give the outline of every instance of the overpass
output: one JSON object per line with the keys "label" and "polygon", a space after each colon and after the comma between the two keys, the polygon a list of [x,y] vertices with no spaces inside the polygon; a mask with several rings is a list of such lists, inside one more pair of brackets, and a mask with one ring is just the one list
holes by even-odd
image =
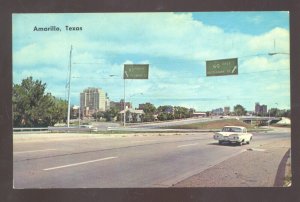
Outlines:
{"label": "overpass", "polygon": [[281,117],[267,117],[251,116],[240,116],[242,117],[237,117],[237,119],[249,124],[258,125],[266,125],[276,123],[282,119]]}

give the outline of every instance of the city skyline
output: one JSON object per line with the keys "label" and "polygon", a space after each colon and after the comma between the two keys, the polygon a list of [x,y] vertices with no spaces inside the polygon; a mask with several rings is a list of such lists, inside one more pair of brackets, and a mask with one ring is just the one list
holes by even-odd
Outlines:
{"label": "city skyline", "polygon": [[[88,95],[88,97],[92,96],[92,101],[90,103],[89,98],[90,99],[89,97],[87,101],[86,95],[84,96],[86,101],[80,103],[80,106],[80,108],[85,110],[86,107],[88,107],[92,110],[103,111],[105,111],[111,108],[110,105],[113,104],[113,107],[117,102],[120,106],[121,110],[124,109],[123,99],[118,100],[120,101],[114,100],[110,100],[107,92],[105,92],[100,88],[93,87],[89,87],[87,88],[82,90],[80,94],[80,98],[81,102],[83,98],[83,94],[92,94],[93,95]],[[233,107],[227,106],[219,106],[218,108],[214,108],[205,112],[209,112],[221,114],[228,114],[234,111],[234,105]],[[267,114],[269,109],[268,110],[268,106],[264,104],[260,105],[260,103],[259,102],[255,102],[254,109],[252,110],[247,110],[247,112],[254,113]],[[131,102],[126,102],[126,107],[134,109],[140,109],[140,105],[141,106],[148,103],[149,104],[153,104],[149,102],[139,103],[135,106],[131,105]],[[105,94],[105,98],[106,99],[102,98],[100,102],[100,95],[100,91],[103,98],[104,94]],[[105,110],[98,107],[101,105],[105,105]],[[99,96],[98,100],[94,98],[95,95]],[[173,107],[177,107],[175,106],[177,105],[167,104]],[[71,106],[76,108],[79,107],[79,106],[75,105]],[[157,108],[160,106],[158,106],[153,105]],[[111,104],[107,104],[108,101]],[[200,109],[198,112],[201,111]],[[204,112],[205,110],[202,110]],[[186,106],[181,106],[184,107]],[[272,107],[275,108],[277,107]]]}
{"label": "city skyline", "polygon": [[[199,12],[195,13],[101,13],[79,14],[13,14],[13,83],[19,83],[28,76],[41,80],[47,84],[46,91],[57,97],[67,99],[66,84],[68,80],[70,46],[73,45],[72,60],[71,93],[71,104],[80,105],[79,93],[84,89],[92,86],[103,89],[111,100],[118,101],[124,98],[124,89],[123,72],[124,64],[149,64],[149,80],[125,80],[126,100],[136,106],[142,103],[150,102],[156,106],[165,105],[181,106],[195,109],[199,111],[209,111],[216,108],[228,106],[232,109],[235,105],[240,104],[249,111],[253,111],[256,102],[264,103],[269,108],[290,109],[289,34],[289,12]],[[238,66],[239,74],[230,76],[206,77],[205,68],[205,61],[226,58],[238,58]],[[60,31],[34,31],[34,27],[43,27],[53,29],[60,28]],[[71,27],[78,27],[78,30],[66,30],[66,26]],[[285,53],[272,55],[268,53]]]}

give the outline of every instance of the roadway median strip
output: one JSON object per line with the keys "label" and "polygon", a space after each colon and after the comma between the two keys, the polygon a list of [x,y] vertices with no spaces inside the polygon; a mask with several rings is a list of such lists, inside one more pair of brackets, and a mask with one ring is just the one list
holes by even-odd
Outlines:
{"label": "roadway median strip", "polygon": [[108,157],[106,158],[99,159],[88,161],[77,163],[71,164],[60,166],[54,167],[43,169],[45,171],[53,170],[58,169],[69,167],[81,165],[85,164],[92,163],[100,161],[109,160],[114,159],[119,157]]}

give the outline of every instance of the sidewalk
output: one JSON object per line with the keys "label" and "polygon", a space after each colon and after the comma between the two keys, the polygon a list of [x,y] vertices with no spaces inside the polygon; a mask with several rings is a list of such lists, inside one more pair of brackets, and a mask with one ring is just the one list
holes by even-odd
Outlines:
{"label": "sidewalk", "polygon": [[281,166],[284,162],[284,165],[287,158],[283,159],[289,150],[290,148],[290,141],[284,141],[263,145],[246,151],[237,156],[231,158],[202,172],[184,180],[174,185],[174,187],[264,187],[283,186],[284,175],[282,176],[285,166]]}

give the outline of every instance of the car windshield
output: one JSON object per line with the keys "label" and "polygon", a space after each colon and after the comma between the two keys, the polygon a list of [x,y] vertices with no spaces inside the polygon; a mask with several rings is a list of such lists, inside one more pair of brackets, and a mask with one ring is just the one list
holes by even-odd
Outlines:
{"label": "car windshield", "polygon": [[242,129],[241,128],[231,127],[225,127],[221,130],[224,132],[242,132]]}

